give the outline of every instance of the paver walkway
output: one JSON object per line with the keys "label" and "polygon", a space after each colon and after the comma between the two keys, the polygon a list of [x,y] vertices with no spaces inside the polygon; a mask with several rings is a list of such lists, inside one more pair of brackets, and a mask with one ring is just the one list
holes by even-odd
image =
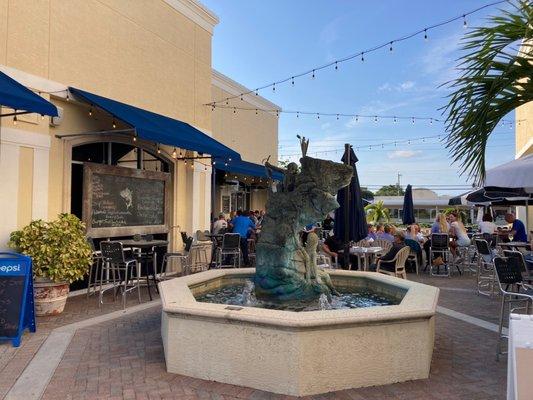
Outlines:
{"label": "paver walkway", "polygon": [[[289,398],[252,389],[190,378],[166,372],[160,332],[160,307],[150,309],[77,330],[43,395],[43,399],[276,399]],[[478,400],[504,399],[506,388],[506,362],[504,356],[500,362],[495,361],[496,334],[487,329],[437,313],[435,347],[429,379],[384,386],[349,390],[311,397],[315,399],[350,399],[354,400],[461,399]],[[432,278],[410,275],[410,279],[442,287],[439,305],[496,324],[498,315],[498,300],[475,295],[474,290],[474,281],[472,277]],[[55,321],[41,321],[39,334],[25,335],[23,345],[9,361],[5,362],[6,344],[0,345],[0,383],[7,377],[12,383],[3,391],[7,392],[20,373],[6,371],[6,366],[16,366],[22,370],[53,327],[99,315],[100,311],[91,305],[87,306],[85,298],[71,298],[65,314]],[[107,306],[103,312],[114,311],[117,306]],[[212,338],[216,341],[216,331]]]}

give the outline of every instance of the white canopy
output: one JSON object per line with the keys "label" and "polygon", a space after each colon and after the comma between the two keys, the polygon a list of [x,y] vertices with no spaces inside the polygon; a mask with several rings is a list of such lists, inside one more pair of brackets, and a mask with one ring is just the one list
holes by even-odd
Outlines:
{"label": "white canopy", "polygon": [[509,188],[524,188],[525,191],[529,193],[533,193],[533,154],[531,154],[493,168],[486,171],[485,187],[491,186]]}

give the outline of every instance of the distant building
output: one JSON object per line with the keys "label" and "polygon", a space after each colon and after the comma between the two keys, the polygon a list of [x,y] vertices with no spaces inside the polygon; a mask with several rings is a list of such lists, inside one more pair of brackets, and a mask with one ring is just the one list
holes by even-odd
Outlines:
{"label": "distant building", "polygon": [[[415,212],[415,217],[418,222],[432,222],[436,217],[437,213],[449,207],[448,204],[450,196],[444,195],[440,196],[435,192],[428,189],[421,188],[417,189],[413,189],[413,201]],[[391,218],[391,222],[401,223],[403,212],[403,208],[404,196],[375,196],[373,203],[380,201],[383,201],[384,206],[390,210]]]}

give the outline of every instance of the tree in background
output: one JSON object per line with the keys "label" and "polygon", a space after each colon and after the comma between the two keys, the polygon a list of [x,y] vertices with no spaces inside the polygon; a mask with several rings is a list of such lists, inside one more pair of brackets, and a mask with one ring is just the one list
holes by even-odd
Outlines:
{"label": "tree in background", "polygon": [[364,199],[369,200],[373,200],[374,198],[374,193],[366,187],[361,187],[361,194],[363,198]]}
{"label": "tree in background", "polygon": [[388,222],[390,221],[390,210],[384,206],[383,201],[379,201],[375,203],[370,204],[365,207],[365,211],[367,215],[367,222],[373,223]]}
{"label": "tree in background", "polygon": [[447,84],[453,91],[449,96],[449,104],[443,108],[447,114],[446,121],[446,129],[448,133],[446,140],[446,146],[455,162],[459,162],[462,170],[479,183],[483,181],[485,174],[485,154],[487,142],[494,129],[503,118],[518,107],[533,100],[533,3],[526,1],[516,1],[511,11],[501,11],[501,15],[489,17],[490,26],[478,27],[473,29],[463,37],[465,55],[460,60],[458,68],[463,75]]}
{"label": "tree in background", "polygon": [[404,189],[400,187],[397,185],[387,185],[382,187],[377,191],[376,191],[374,195],[377,196],[403,196],[405,193]]}

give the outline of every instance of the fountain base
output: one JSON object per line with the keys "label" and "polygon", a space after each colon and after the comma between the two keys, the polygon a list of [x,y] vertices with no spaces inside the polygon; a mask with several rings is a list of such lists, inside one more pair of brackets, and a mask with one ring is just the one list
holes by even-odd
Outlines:
{"label": "fountain base", "polygon": [[331,271],[330,275],[334,284],[340,287],[369,288],[402,298],[400,304],[388,306],[317,311],[295,312],[199,302],[195,297],[227,285],[243,285],[244,281],[253,277],[254,269],[212,270],[159,283],[163,305],[162,318],[162,334],[167,368],[169,372],[210,380],[244,386],[286,395],[303,396],[365,386],[381,385],[428,377],[434,342],[434,317],[438,294],[438,288],[374,273],[343,271]]}

